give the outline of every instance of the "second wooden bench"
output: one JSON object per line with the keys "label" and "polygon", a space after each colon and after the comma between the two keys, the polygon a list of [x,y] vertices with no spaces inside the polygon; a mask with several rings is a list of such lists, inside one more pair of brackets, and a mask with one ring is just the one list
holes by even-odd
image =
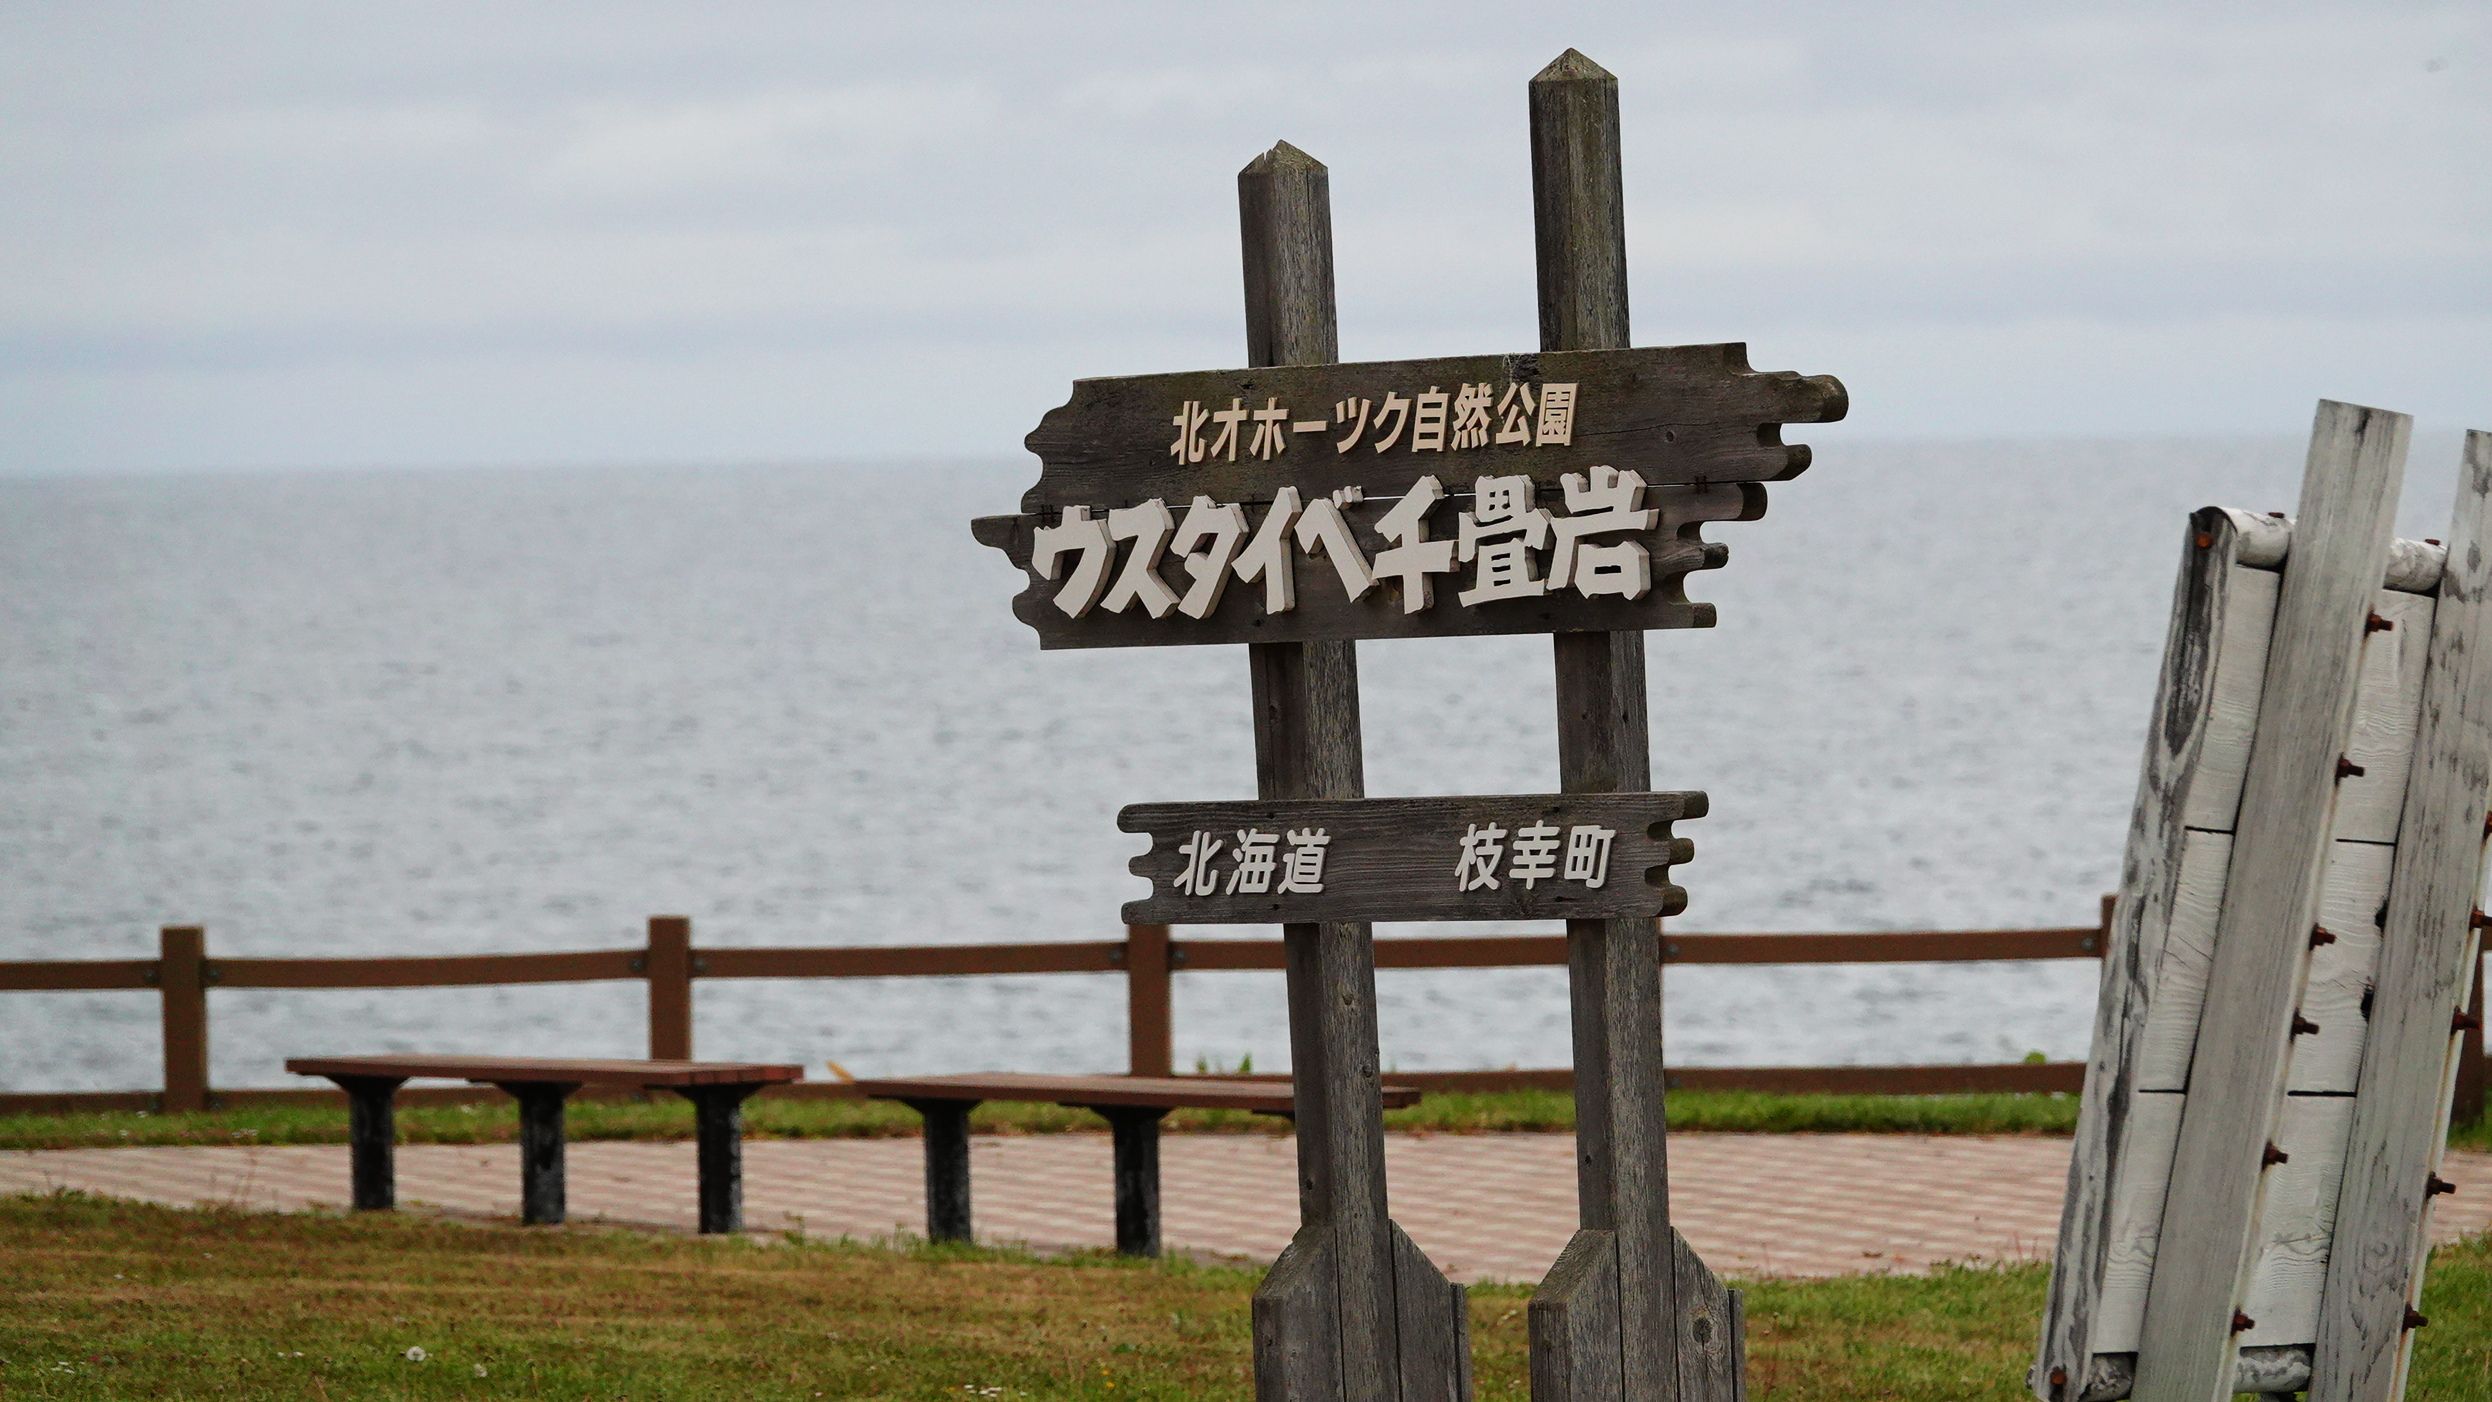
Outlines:
{"label": "second wooden bench", "polygon": [[[993,1073],[860,1080],[855,1087],[868,1098],[902,1102],[922,1115],[925,1127],[927,1235],[933,1241],[969,1242],[971,1235],[968,1117],[975,1105],[988,1100],[1050,1103],[1090,1110],[1108,1120],[1113,1142],[1116,1239],[1120,1254],[1151,1257],[1160,1255],[1160,1121],[1179,1108],[1226,1109],[1294,1118],[1294,1089],[1290,1080],[1226,1080],[1201,1077],[1061,1076]],[[1387,1110],[1407,1107],[1421,1098],[1417,1090],[1387,1086],[1381,1093]]]}

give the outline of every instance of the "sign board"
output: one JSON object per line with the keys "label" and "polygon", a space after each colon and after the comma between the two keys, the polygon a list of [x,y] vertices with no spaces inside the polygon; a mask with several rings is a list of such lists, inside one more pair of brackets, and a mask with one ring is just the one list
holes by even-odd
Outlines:
{"label": "sign board", "polygon": [[1668,882],[1670,866],[1691,859],[1692,844],[1671,834],[1672,821],[1702,816],[1707,802],[1700,792],[1144,804],[1122,810],[1120,828],[1152,837],[1152,849],[1132,862],[1132,871],[1151,882],[1151,896],[1123,907],[1128,924],[1160,924],[1652,918],[1682,910],[1686,893]]}
{"label": "sign board", "polygon": [[1763,485],[1805,469],[1809,450],[1780,442],[1781,424],[1840,419],[1848,399],[1835,379],[1751,371],[1738,344],[1225,370],[1085,380],[1026,439],[1043,466],[1018,515],[979,519],[973,529],[1029,577],[1014,610],[1052,648],[1709,627],[1713,610],[1684,598],[1684,575],[1723,564],[1727,551],[1698,537],[1703,521],[1753,519],[1764,512]]}

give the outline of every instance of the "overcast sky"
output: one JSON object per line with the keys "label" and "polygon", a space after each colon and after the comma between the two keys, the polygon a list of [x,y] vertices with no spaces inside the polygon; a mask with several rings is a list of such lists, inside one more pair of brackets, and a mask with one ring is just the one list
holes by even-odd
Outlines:
{"label": "overcast sky", "polygon": [[233,466],[1004,457],[1076,376],[1224,366],[1243,360],[1233,174],[1277,138],[1331,166],[1344,357],[1364,359],[1531,349],[1535,336],[1524,82],[1570,43],[1620,76],[1637,342],[1746,340],[1759,367],[1839,374],[1853,390],[1852,436],[2300,432],[2321,394],[2413,411],[2426,431],[2492,425],[2492,5],[2309,7],[1516,6],[902,5],[113,5],[0,3],[0,473]]}

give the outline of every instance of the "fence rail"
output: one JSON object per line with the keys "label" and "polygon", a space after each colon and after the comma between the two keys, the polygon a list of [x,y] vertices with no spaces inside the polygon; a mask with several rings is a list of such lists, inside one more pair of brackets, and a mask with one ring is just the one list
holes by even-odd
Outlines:
{"label": "fence rail", "polygon": [[[1282,970],[1285,948],[1278,940],[1178,939],[1164,926],[1132,926],[1121,941],[859,947],[693,947],[688,917],[651,917],[643,947],[545,953],[343,958],[209,958],[201,926],[165,926],[157,959],[0,962],[0,992],[154,991],[161,1005],[164,1076],[162,1091],[0,1093],[0,1113],[144,1109],[173,1111],[339,1099],[329,1089],[212,1090],[208,1072],[209,991],[220,989],[361,989],[638,981],[648,985],[648,1044],[651,1057],[690,1058],[693,1046],[693,985],[702,980],[993,976],[1035,974],[1122,974],[1128,993],[1129,1071],[1140,1075],[1173,1075],[1173,993],[1176,974]],[[1753,934],[1662,934],[1662,961],[1674,966],[2015,962],[2100,958],[2108,915],[2101,924],[2058,928],[1887,933]],[[1666,1073],[1672,1088],[1903,1094],[2078,1090],[2085,1070],[2079,1062],[1801,1067],[1682,1067]],[[1536,934],[1378,939],[1374,957],[1380,970],[1563,967],[1567,962],[1567,937]],[[1395,1081],[1437,1090],[1571,1087],[1571,1069],[1549,1068],[1393,1073]],[[2469,1031],[2456,1085],[2455,1119],[2470,1124],[2483,1114],[2486,1076],[2481,1026]],[[412,1103],[464,1100],[483,1093],[443,1089],[408,1092]],[[826,1097],[846,1093],[838,1083],[808,1083],[771,1092]],[[2473,1006],[2483,1006],[2480,963]]]}

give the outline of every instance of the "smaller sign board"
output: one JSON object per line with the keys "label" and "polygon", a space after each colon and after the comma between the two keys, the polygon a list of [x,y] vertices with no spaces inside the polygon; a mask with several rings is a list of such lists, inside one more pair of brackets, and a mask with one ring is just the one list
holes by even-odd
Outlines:
{"label": "smaller sign board", "polygon": [[1120,830],[1150,835],[1152,849],[1132,861],[1131,870],[1151,883],[1151,895],[1122,908],[1131,924],[1271,923],[1647,918],[1676,913],[1685,906],[1685,892],[1668,881],[1670,866],[1691,859],[1692,844],[1671,834],[1672,822],[1703,815],[1707,798],[1699,792],[1663,792],[1133,804],[1119,813]]}

